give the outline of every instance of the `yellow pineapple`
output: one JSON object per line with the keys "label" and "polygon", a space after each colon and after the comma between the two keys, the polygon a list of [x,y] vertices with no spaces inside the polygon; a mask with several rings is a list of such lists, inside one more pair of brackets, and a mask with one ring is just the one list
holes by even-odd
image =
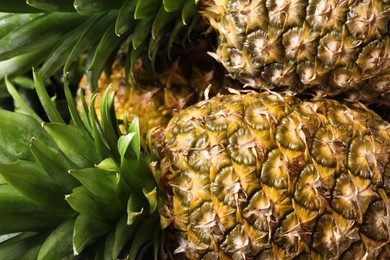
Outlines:
{"label": "yellow pineapple", "polygon": [[390,125],[371,112],[361,107],[352,107],[332,100],[322,99],[304,101],[292,96],[283,96],[273,93],[220,96],[198,103],[175,116],[168,125],[164,147],[165,156],[161,163],[160,184],[164,189],[164,201],[162,211],[162,223],[169,226],[170,240],[174,245],[169,249],[185,259],[343,259],[370,257],[374,259],[388,259],[390,254]]}

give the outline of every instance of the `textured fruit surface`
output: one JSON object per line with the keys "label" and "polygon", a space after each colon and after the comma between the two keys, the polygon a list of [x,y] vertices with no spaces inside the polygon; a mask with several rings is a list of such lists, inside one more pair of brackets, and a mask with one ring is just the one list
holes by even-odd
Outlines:
{"label": "textured fruit surface", "polygon": [[324,99],[303,101],[295,97],[269,93],[251,93],[243,95],[239,94],[215,97],[192,106],[174,117],[167,127],[165,157],[162,161],[160,180],[166,191],[163,210],[163,223],[169,223],[172,240],[179,241],[173,249],[177,258],[202,259],[290,259],[297,257],[304,259],[352,259],[365,256],[374,259],[386,259],[390,257],[390,125],[370,111],[363,108],[347,106],[335,101]]}
{"label": "textured fruit surface", "polygon": [[390,2],[381,0],[230,0],[226,1],[217,0],[213,1],[204,1],[204,13],[210,20],[211,25],[219,34],[218,48],[213,56],[225,66],[232,76],[251,86],[260,86],[266,82],[269,87],[281,90],[291,90],[295,92],[314,92],[318,94],[334,96],[340,93],[347,93],[352,98],[370,102],[390,102],[390,59],[390,41],[389,36]]}

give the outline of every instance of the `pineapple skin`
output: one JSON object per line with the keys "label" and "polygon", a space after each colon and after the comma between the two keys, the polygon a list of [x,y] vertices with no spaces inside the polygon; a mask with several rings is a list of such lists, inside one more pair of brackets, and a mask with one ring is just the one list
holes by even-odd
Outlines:
{"label": "pineapple skin", "polygon": [[390,252],[390,124],[380,119],[376,114],[364,108],[348,106],[333,100],[319,99],[304,101],[292,96],[282,96],[272,93],[252,93],[243,95],[221,95],[194,105],[174,117],[169,124],[166,131],[164,157],[161,162],[161,170],[159,178],[165,193],[161,210],[162,220],[168,227],[171,257],[175,259],[360,259],[389,259]]}
{"label": "pineapple skin", "polygon": [[254,0],[250,1],[244,0],[204,0],[203,5],[203,15],[209,19],[211,25],[219,34],[218,47],[213,56],[222,63],[232,77],[238,79],[248,86],[256,87],[267,86],[278,91],[291,91],[295,93],[309,93],[322,96],[334,96],[341,93],[350,99],[363,101],[367,103],[381,103],[390,104],[390,40],[389,36],[390,2],[381,0]]}

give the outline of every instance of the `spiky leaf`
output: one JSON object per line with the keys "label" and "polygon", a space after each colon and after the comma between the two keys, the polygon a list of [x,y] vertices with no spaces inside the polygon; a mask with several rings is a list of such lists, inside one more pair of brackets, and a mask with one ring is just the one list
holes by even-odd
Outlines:
{"label": "spiky leaf", "polygon": [[39,122],[29,116],[23,114],[15,113],[3,110],[0,110],[0,117],[2,121],[0,125],[0,148],[3,152],[0,153],[0,162],[5,163],[18,160],[18,159],[27,160],[34,160],[29,148],[30,139],[33,137],[39,138],[42,142],[51,146],[55,144],[47,133],[42,128]]}
{"label": "spiky leaf", "polygon": [[61,259],[73,257],[73,242],[72,237],[74,229],[75,222],[75,218],[72,218],[58,226],[45,240],[42,246],[39,251],[37,260],[54,259]]}
{"label": "spiky leaf", "polygon": [[109,232],[112,226],[97,220],[88,217],[83,215],[79,215],[76,220],[74,227],[73,240],[73,249],[75,256],[81,253],[83,249],[84,249],[98,238],[103,235]]}
{"label": "spiky leaf", "polygon": [[53,138],[61,150],[72,162],[75,165],[79,168],[83,168],[91,166],[99,162],[101,157],[96,153],[98,152],[90,147],[94,147],[94,144],[90,137],[88,133],[72,126],[59,123],[47,123],[43,125],[43,126]]}
{"label": "spiky leaf", "polygon": [[40,207],[24,196],[7,184],[2,184],[0,187],[0,234],[6,234],[15,232],[32,231],[43,231],[54,227],[68,218],[68,214],[65,215],[52,212],[52,209],[47,207]]}
{"label": "spiky leaf", "polygon": [[103,170],[95,167],[93,168],[87,168],[80,170],[71,170],[70,174],[80,181],[83,185],[85,187],[98,198],[109,201],[118,207],[122,204],[119,202],[117,197],[116,188],[118,177],[116,172],[109,171]]}
{"label": "spiky leaf", "polygon": [[70,193],[72,189],[80,185],[80,184],[73,176],[69,175],[68,170],[75,167],[59,150],[49,147],[41,142],[36,138],[32,138],[30,148],[32,153],[37,161],[40,165],[53,180],[62,187],[68,193]]}
{"label": "spiky leaf", "polygon": [[92,194],[89,190],[82,186],[81,186],[74,189],[72,194],[66,196],[66,200],[74,210],[85,216],[101,221],[108,223],[116,221],[119,217],[124,208],[117,207],[111,203],[110,198],[104,199],[98,198]]}
{"label": "spiky leaf", "polygon": [[10,164],[0,164],[0,173],[7,182],[22,194],[38,205],[51,208],[54,211],[65,212],[69,212],[69,206],[64,202],[65,190],[51,179],[36,163],[27,161],[18,161]]}

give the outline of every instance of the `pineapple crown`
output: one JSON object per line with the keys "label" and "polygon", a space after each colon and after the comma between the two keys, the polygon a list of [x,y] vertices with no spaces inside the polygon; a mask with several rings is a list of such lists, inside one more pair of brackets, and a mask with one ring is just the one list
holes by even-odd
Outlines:
{"label": "pineapple crown", "polygon": [[160,243],[161,233],[158,210],[157,187],[149,166],[149,159],[140,151],[140,136],[137,119],[130,123],[125,118],[122,122],[126,133],[121,133],[115,116],[114,103],[114,93],[107,91],[102,98],[100,124],[94,108],[95,94],[89,108],[82,96],[83,106],[79,114],[65,79],[65,92],[73,124],[65,123],[45,89],[41,75],[33,69],[34,82],[37,93],[50,121],[45,123],[24,101],[10,81],[6,77],[6,85],[11,95],[23,110],[25,114],[0,110],[0,116],[3,120],[0,129],[1,142],[0,149],[0,242],[0,258],[17,259],[28,257],[40,259],[86,258],[113,259],[121,258],[132,259],[142,259],[145,253],[153,252],[156,259]]}

